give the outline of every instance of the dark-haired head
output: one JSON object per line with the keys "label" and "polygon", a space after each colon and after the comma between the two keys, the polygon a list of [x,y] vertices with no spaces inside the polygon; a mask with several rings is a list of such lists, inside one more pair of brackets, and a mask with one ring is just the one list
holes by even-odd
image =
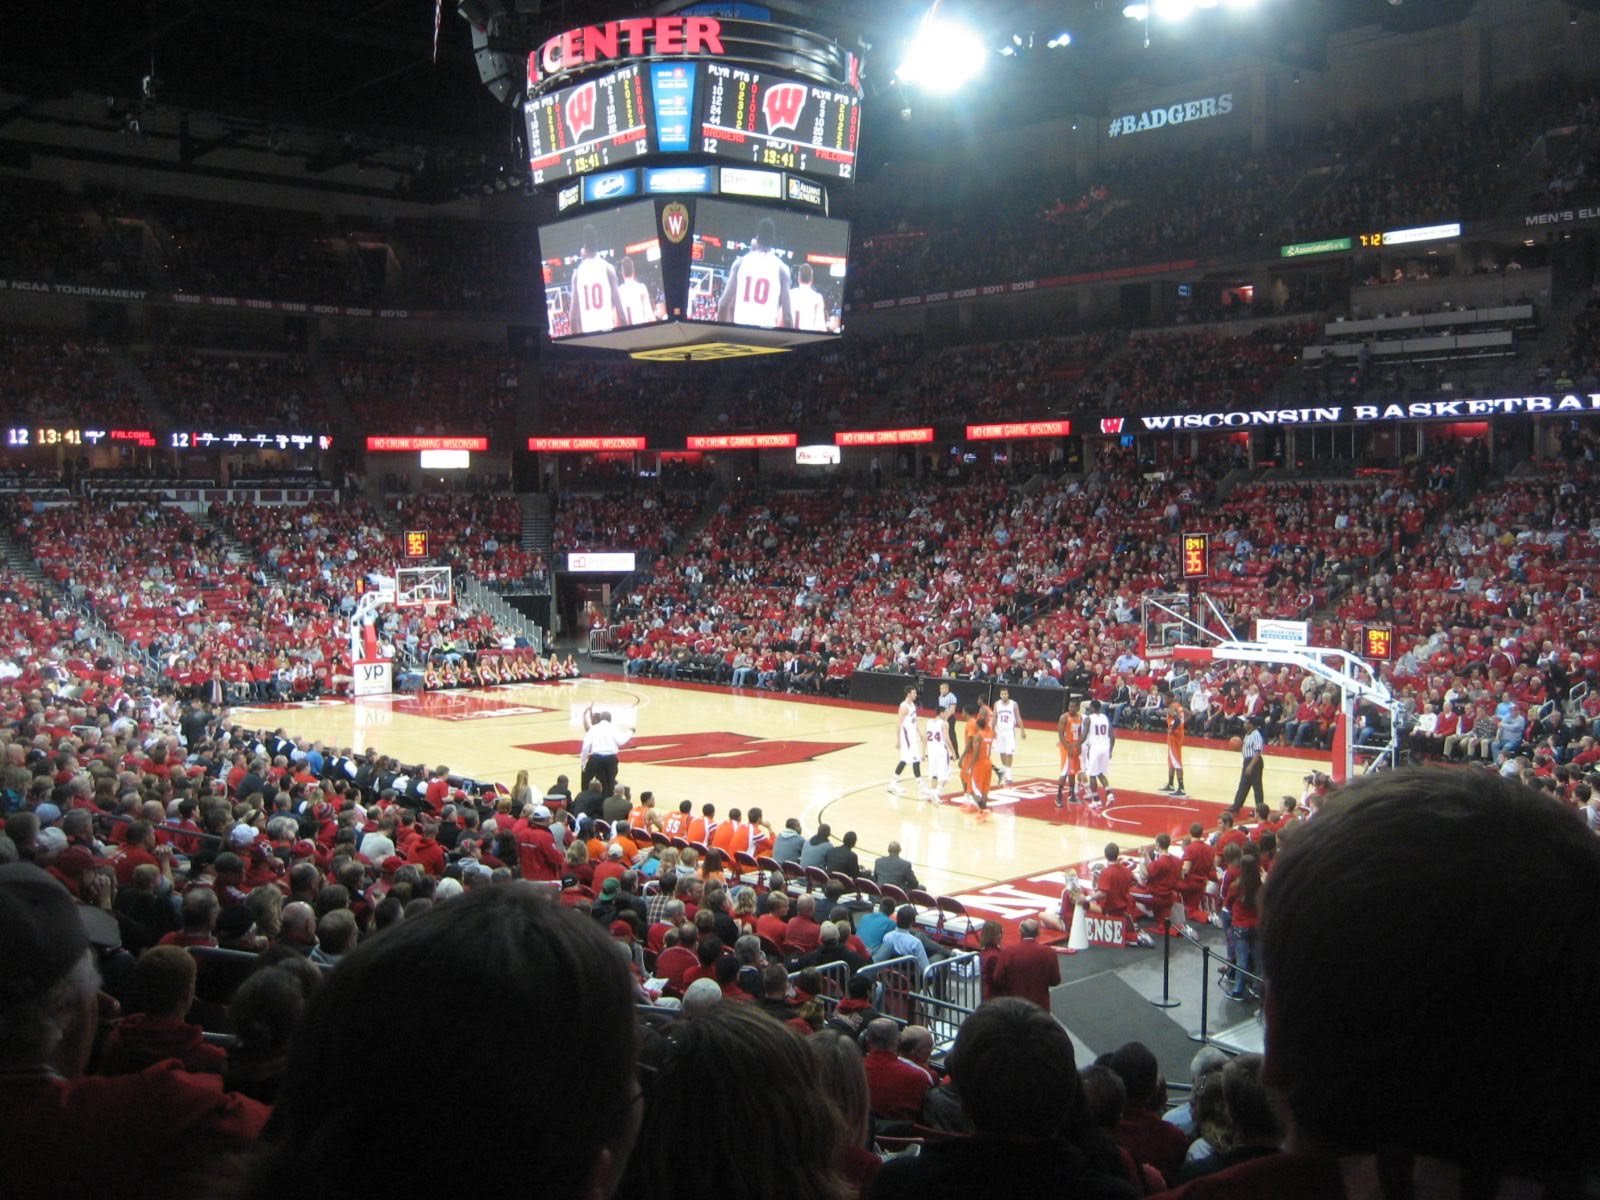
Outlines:
{"label": "dark-haired head", "polygon": [[[399,924],[350,953],[313,998],[295,1039],[268,1135],[274,1147],[252,1175],[249,1197],[277,1196],[291,1173],[301,1195],[353,1197],[377,1193],[450,1194],[464,1187],[461,1159],[447,1154],[358,1155],[350,1151],[370,1138],[374,1113],[394,1092],[398,1061],[436,1113],[467,1114],[515,1096],[557,1095],[584,1120],[525,1135],[519,1144],[540,1163],[541,1195],[565,1199],[607,1192],[629,1150],[635,1112],[633,995],[624,964],[595,924],[536,896],[529,886],[515,884],[476,891]],[[473,1171],[468,1189],[476,1196],[524,1196],[528,1182],[515,1171]],[[476,1028],[497,1030],[494,1037],[452,1036],[449,1022],[467,1013]],[[530,1014],[560,1015],[562,1036],[553,1037],[529,1020]]]}

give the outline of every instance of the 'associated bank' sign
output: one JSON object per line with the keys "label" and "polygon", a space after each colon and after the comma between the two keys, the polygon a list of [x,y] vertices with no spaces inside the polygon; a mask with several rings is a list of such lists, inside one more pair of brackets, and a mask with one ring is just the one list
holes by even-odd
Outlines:
{"label": "'associated bank' sign", "polygon": [[1229,114],[1235,105],[1232,92],[1216,96],[1175,103],[1165,107],[1112,117],[1108,129],[1108,136],[1113,138]]}
{"label": "'associated bank' sign", "polygon": [[1565,414],[1600,414],[1600,392],[1583,395],[1537,396],[1411,402],[1400,404],[1333,406],[1142,416],[1138,418],[1143,432],[1295,425],[1318,425],[1406,420],[1453,420],[1510,415]]}

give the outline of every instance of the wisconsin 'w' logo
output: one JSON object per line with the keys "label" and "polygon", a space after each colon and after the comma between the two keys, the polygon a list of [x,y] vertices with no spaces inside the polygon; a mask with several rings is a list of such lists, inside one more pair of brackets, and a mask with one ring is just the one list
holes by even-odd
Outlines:
{"label": "wisconsin 'w' logo", "polygon": [[596,84],[592,82],[577,88],[567,100],[565,106],[565,117],[570,134],[574,141],[581,139],[582,135],[593,129],[595,124],[597,95]]}
{"label": "wisconsin 'w' logo", "polygon": [[807,91],[802,85],[782,84],[770,88],[765,95],[763,106],[768,132],[773,133],[786,129],[796,129],[805,104]]}

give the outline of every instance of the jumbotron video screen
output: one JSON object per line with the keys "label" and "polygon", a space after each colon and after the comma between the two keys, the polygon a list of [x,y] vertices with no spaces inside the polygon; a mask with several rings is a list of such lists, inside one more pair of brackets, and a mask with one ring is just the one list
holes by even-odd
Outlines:
{"label": "jumbotron video screen", "polygon": [[660,244],[653,203],[647,201],[595,212],[542,227],[539,232],[549,334],[554,340],[654,323],[666,317]]}
{"label": "jumbotron video screen", "polygon": [[849,238],[849,222],[777,209],[702,199],[697,205],[691,263],[688,319],[694,321],[819,333],[841,333]]}

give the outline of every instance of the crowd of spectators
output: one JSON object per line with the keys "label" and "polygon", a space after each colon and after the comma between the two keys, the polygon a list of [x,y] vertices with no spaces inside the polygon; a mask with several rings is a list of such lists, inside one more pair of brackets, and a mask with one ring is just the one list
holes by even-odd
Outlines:
{"label": "crowd of spectators", "polygon": [[193,199],[119,197],[103,206],[137,229],[150,231],[152,278],[166,283],[176,293],[256,297],[297,302],[334,301],[362,305],[377,302],[382,275],[365,272],[352,242],[331,235],[318,216],[284,209],[221,204]]}
{"label": "crowd of spectators", "polygon": [[515,414],[521,367],[504,353],[489,346],[456,346],[437,344],[413,349],[390,346],[342,347],[330,354],[330,364],[359,428],[375,434],[481,433],[503,429]]}
{"label": "crowd of spectators", "polygon": [[272,428],[310,433],[328,430],[330,419],[326,402],[318,391],[306,358],[298,354],[215,352],[187,345],[157,344],[137,353],[136,361],[162,406],[192,426],[235,423],[244,428]]}
{"label": "crowd of spectators", "polygon": [[635,550],[651,555],[668,554],[701,509],[704,499],[703,492],[664,487],[656,489],[639,487],[631,490],[598,493],[561,493],[554,517],[553,550],[557,555],[578,551]]}
{"label": "crowd of spectators", "polygon": [[84,422],[106,427],[115,423],[137,424],[144,416],[137,394],[118,379],[110,345],[102,339],[17,330],[0,333],[0,409],[10,421],[31,422]]}
{"label": "crowd of spectators", "polygon": [[547,571],[543,558],[522,548],[523,510],[515,495],[453,491],[391,496],[387,502],[402,530],[425,530],[429,535],[432,554],[459,574],[471,576],[491,588],[512,584]]}
{"label": "crowd of spectators", "polygon": [[541,363],[540,372],[540,405],[538,425],[540,434],[581,435],[597,433],[646,434],[695,428],[695,419],[715,400],[717,391],[727,385],[721,373],[691,364],[653,364],[595,358]]}

